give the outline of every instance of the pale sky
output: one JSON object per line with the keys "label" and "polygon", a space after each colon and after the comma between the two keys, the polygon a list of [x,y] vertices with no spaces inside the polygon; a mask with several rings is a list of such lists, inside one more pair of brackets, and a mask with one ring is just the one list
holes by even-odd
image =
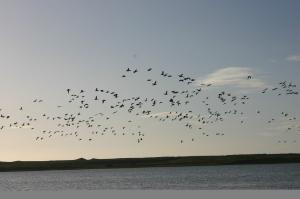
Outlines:
{"label": "pale sky", "polygon": [[[151,0],[145,1],[85,0],[28,0],[24,1],[0,0],[0,90],[1,94],[0,107],[0,114],[12,116],[8,119],[0,118],[0,127],[5,126],[0,132],[0,161],[93,158],[144,157],[155,156],[212,155],[255,153],[300,153],[300,95],[278,95],[283,89],[273,90],[283,80],[300,86],[300,10],[300,2],[296,0],[250,0],[231,0],[225,1],[213,0],[201,1]],[[116,129],[117,134],[96,135],[91,133],[97,128],[81,128],[77,130],[80,136],[76,137],[72,135],[47,137],[43,130],[58,130],[57,121],[46,120],[42,115],[60,116],[66,113],[76,113],[80,111],[77,105],[68,102],[69,98],[66,89],[70,88],[72,92],[78,92],[83,89],[90,107],[81,114],[86,118],[100,112],[106,115],[112,114],[109,105],[118,102],[113,98],[93,91],[97,88],[117,92],[120,99],[131,97],[154,98],[165,102],[159,106],[147,106],[158,119],[165,116],[170,112],[187,112],[192,110],[194,115],[207,116],[207,106],[201,102],[207,97],[210,108],[221,113],[236,109],[244,115],[224,115],[224,121],[205,125],[200,132],[196,119],[184,122],[172,121],[161,122],[152,118],[134,114],[146,109],[145,107],[131,114],[126,111],[121,111],[108,120],[100,116],[96,118],[98,124]],[[211,87],[206,87],[186,105],[170,107],[168,102],[169,98],[162,94],[167,90],[194,90],[201,87],[201,83],[207,84],[212,83]],[[246,95],[250,98],[245,105],[240,104],[236,106],[223,105],[216,98],[221,91],[240,97]],[[38,119],[28,127],[20,128],[8,127],[15,122],[25,122],[27,114]],[[178,77],[181,73],[196,80],[189,85],[178,82]],[[145,134],[141,143],[136,142],[139,137],[130,135],[139,131]],[[97,94],[100,99],[107,99],[107,105],[93,99]],[[153,86],[147,81],[148,77],[157,81],[159,85]],[[127,67],[139,70],[136,74],[126,72]],[[161,77],[161,71],[171,74],[172,78]],[[121,128],[124,124],[128,127],[123,137]],[[74,133],[74,129],[64,128],[65,133]],[[43,99],[42,103],[33,103],[33,99]],[[184,126],[188,122],[193,125],[192,130]],[[265,88],[269,88],[265,94],[260,92]],[[44,140],[36,140],[36,137],[44,137]],[[134,122],[128,124],[128,119]],[[127,77],[121,78],[124,73]],[[246,79],[249,74],[252,78]],[[152,71],[146,71],[151,67]]]}

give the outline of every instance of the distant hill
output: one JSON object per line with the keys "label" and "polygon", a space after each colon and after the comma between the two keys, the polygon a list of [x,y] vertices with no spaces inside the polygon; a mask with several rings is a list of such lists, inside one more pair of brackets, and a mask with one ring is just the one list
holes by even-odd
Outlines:
{"label": "distant hill", "polygon": [[94,159],[88,160],[81,158],[74,160],[41,161],[26,161],[4,162],[0,162],[0,172],[11,171],[27,171],[50,170],[63,170],[86,169],[94,169],[117,168],[126,168],[149,167],[166,167],[189,166],[197,166],[220,165],[245,164],[264,164],[287,163],[300,163],[300,154],[251,154],[247,155],[237,155],[215,156],[198,156],[176,157],[162,157],[140,158],[131,158],[109,159]]}

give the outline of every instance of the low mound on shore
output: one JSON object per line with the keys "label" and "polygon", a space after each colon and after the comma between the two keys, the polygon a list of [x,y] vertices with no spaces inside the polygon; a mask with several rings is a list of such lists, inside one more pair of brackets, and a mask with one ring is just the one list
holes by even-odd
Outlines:
{"label": "low mound on shore", "polygon": [[264,164],[287,163],[300,163],[300,154],[250,154],[248,155],[236,155],[214,156],[198,156],[176,157],[160,157],[138,158],[131,158],[109,159],[94,159],[88,160],[81,158],[74,160],[66,160],[44,161],[26,161],[4,162],[0,162],[0,172],[9,171],[29,171],[52,170],[62,170],[85,169],[94,169],[117,168],[127,168],[150,167],[164,167],[187,166],[197,166],[220,165],[245,164]]}

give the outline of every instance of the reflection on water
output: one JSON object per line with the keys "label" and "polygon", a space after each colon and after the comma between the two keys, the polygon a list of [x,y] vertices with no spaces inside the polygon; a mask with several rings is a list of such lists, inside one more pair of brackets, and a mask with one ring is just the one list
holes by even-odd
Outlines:
{"label": "reflection on water", "polygon": [[53,171],[12,172],[8,172],[0,173],[0,191],[43,190],[87,190],[118,189],[203,189],[300,189],[300,164],[274,164],[270,165],[244,165],[188,167],[142,168],[81,170]]}

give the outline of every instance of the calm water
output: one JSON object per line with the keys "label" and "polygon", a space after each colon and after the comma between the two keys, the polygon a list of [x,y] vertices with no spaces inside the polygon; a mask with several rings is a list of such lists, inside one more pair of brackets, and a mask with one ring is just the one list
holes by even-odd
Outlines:
{"label": "calm water", "polygon": [[198,189],[300,189],[300,164],[274,164],[272,165],[244,165],[222,166],[169,167],[165,168],[147,168],[121,169],[87,170],[51,171],[15,172],[0,173],[0,191],[43,190],[91,190],[114,189]]}

